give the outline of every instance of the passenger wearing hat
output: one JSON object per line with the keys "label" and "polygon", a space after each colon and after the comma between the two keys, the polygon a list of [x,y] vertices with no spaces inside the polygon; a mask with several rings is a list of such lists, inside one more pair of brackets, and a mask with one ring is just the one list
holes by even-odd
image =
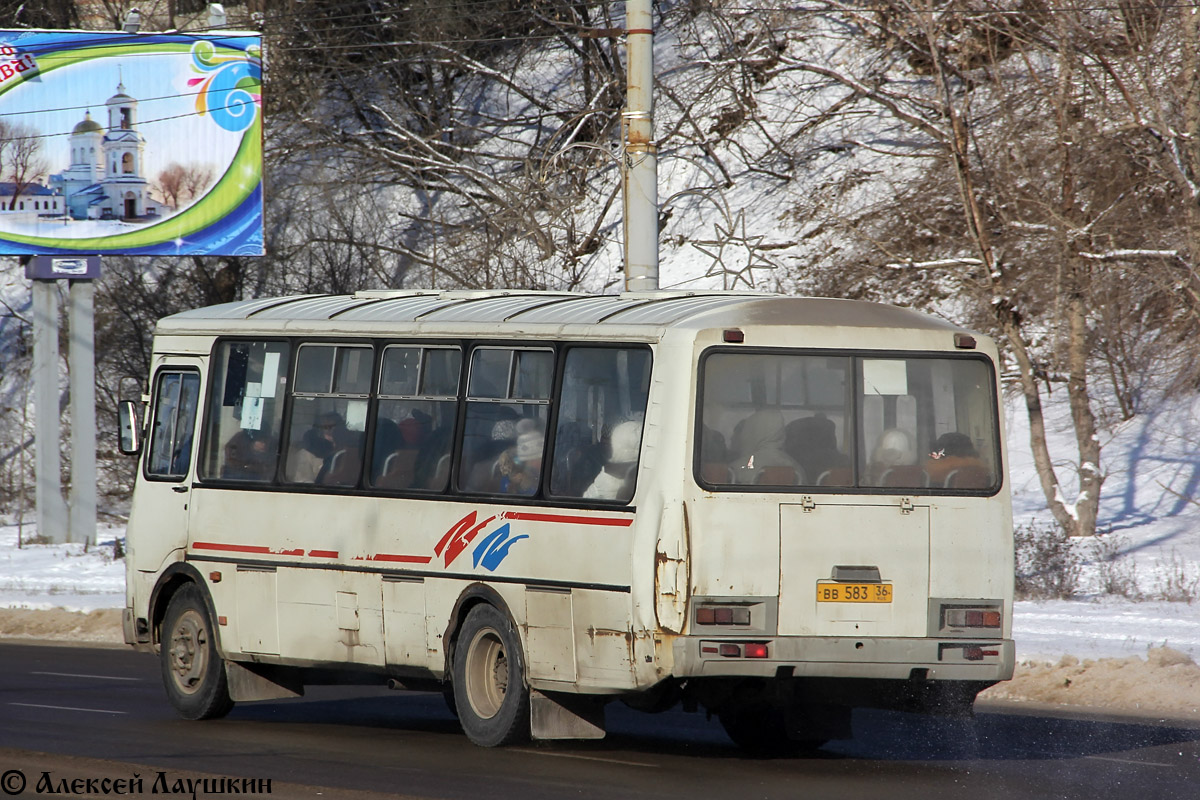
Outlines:
{"label": "passenger wearing hat", "polygon": [[494,470],[497,491],[510,494],[532,495],[536,493],[540,480],[542,457],[544,446],[544,435],[538,422],[533,419],[522,419],[515,424],[516,440],[515,445],[502,452],[497,460]]}
{"label": "passenger wearing hat", "polygon": [[608,461],[596,476],[592,483],[584,492],[583,498],[606,500],[629,500],[635,484],[633,480],[638,459],[642,430],[641,421],[631,420],[619,424],[614,427],[610,438],[610,456]]}

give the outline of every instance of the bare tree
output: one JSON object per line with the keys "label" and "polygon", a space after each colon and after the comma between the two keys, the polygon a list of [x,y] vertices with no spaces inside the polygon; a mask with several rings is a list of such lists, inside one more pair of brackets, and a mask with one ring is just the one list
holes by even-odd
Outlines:
{"label": "bare tree", "polygon": [[9,210],[17,209],[18,200],[28,187],[37,183],[48,173],[49,165],[42,154],[42,141],[36,130],[25,124],[0,121],[0,178],[11,183],[13,188],[13,194],[8,206]]}
{"label": "bare tree", "polygon": [[[615,38],[588,34],[617,27],[608,2],[586,3],[504,0],[486,5],[423,0],[419,3],[306,2],[302,13],[287,4],[274,13],[278,24],[267,36],[275,88],[269,95],[278,124],[267,136],[268,157],[275,163],[274,186],[340,182],[393,207],[384,213],[392,231],[370,226],[364,232],[392,253],[405,279],[438,286],[577,286],[588,274],[592,257],[613,235],[618,223],[610,212],[620,184],[614,150],[623,98],[623,74]],[[305,200],[319,198],[325,191],[315,184]]]}
{"label": "bare tree", "polygon": [[[1100,264],[1115,253],[1142,251],[1152,263],[1166,248],[1146,244],[1173,231],[1145,222],[1172,205],[1158,192],[1146,192],[1147,170],[1129,156],[1133,142],[1128,126],[1112,125],[1110,109],[1120,98],[1102,72],[1105,57],[1116,58],[1112,44],[1131,28],[1153,39],[1153,30],[1124,12],[1058,5],[1051,10],[1013,11],[967,0],[940,3],[900,0],[867,9],[831,1],[824,11],[867,49],[855,48],[843,67],[785,56],[784,64],[837,82],[884,111],[908,140],[885,147],[893,161],[906,152],[921,168],[896,184],[896,201],[857,232],[876,250],[875,264],[889,267],[927,299],[958,304],[959,312],[996,331],[1014,365],[1030,424],[1032,450],[1047,503],[1062,528],[1075,535],[1093,534],[1103,478],[1097,407],[1091,384],[1102,364],[1096,353],[1109,354],[1109,374],[1138,344],[1130,338],[1145,327],[1124,322],[1155,307],[1167,320],[1178,320],[1178,306],[1156,285],[1125,287],[1121,302],[1113,302],[1118,287]],[[1077,492],[1068,500],[1057,474],[1064,462],[1053,457],[1048,446],[1043,398],[1055,385],[1065,385],[1076,442]],[[1120,58],[1158,58],[1150,52],[1125,47]],[[985,318],[970,309],[988,309]]]}
{"label": "bare tree", "polygon": [[165,202],[177,209],[181,208],[195,201],[212,185],[216,172],[212,164],[191,162],[185,165],[172,162],[158,174],[157,187]]}
{"label": "bare tree", "polygon": [[44,0],[38,3],[31,3],[26,0],[1,0],[0,5],[0,25],[9,27],[50,28],[79,28],[80,16],[75,0]]}

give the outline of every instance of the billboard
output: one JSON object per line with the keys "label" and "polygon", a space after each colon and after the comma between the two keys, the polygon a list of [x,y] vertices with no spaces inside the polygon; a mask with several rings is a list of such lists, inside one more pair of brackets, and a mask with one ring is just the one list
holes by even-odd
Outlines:
{"label": "billboard", "polygon": [[0,30],[0,254],[259,255],[263,253],[262,181],[261,36],[245,32],[154,33]]}

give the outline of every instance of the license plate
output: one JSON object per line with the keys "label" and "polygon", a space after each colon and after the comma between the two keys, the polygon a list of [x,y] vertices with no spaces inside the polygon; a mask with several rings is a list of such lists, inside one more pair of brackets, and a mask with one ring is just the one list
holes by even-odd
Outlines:
{"label": "license plate", "polygon": [[887,583],[819,583],[817,587],[817,602],[881,603],[892,603],[892,585]]}

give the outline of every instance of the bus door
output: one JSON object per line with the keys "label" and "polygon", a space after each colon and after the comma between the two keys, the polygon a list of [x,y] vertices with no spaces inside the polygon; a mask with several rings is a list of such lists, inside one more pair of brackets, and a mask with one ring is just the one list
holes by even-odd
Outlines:
{"label": "bus door", "polygon": [[202,385],[202,361],[196,358],[168,356],[157,358],[154,367],[146,425],[146,440],[137,490],[134,495],[131,517],[137,524],[154,526],[154,532],[128,537],[132,547],[129,556],[136,570],[151,572],[159,570],[170,553],[184,548],[187,540],[188,512],[195,461],[196,426]]}

